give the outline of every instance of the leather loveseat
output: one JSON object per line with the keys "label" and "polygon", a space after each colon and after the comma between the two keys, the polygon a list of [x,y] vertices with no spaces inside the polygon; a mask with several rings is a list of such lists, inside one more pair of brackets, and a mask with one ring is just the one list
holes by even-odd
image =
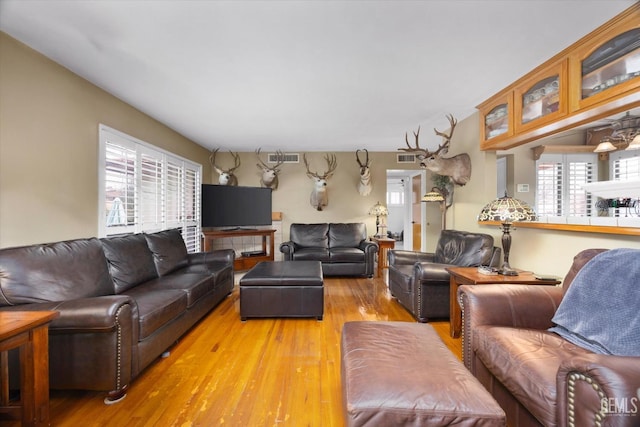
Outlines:
{"label": "leather loveseat", "polygon": [[367,231],[364,223],[325,223],[309,224],[293,223],[290,227],[290,240],[280,245],[280,250],[284,255],[284,260],[291,261],[301,260],[310,261],[321,261],[324,276],[361,276],[372,277],[375,270],[375,256],[378,251],[378,245],[374,242],[367,240]]}
{"label": "leather loveseat", "polygon": [[[570,287],[578,286],[577,275],[594,256],[603,253],[605,249],[590,249],[578,253],[561,286],[508,285],[461,286],[457,292],[463,314],[463,362],[498,402],[506,413],[508,426],[583,427],[600,426],[605,427],[640,426],[640,357],[596,353],[575,344],[550,330]],[[619,309],[627,302],[637,308],[638,296],[629,295],[614,303]],[[583,323],[591,320],[598,307],[594,306],[589,310],[582,310],[578,316],[584,316]],[[613,280],[598,281],[606,293],[612,293]],[[622,328],[604,326],[612,337],[621,335]],[[588,293],[579,288],[580,298]],[[627,328],[637,328],[637,324],[627,324]]]}
{"label": "leather loveseat", "polygon": [[[50,388],[55,389],[84,389],[110,392],[104,403],[112,403],[124,397],[129,383],[199,320],[231,293],[234,283],[233,260],[233,250],[188,254],[179,230],[168,230],[151,234],[136,234],[101,239],[91,238],[4,249],[0,250],[0,310],[31,311],[50,310],[60,312],[59,317],[51,322],[49,329]],[[16,354],[12,354],[11,363],[17,362]]]}
{"label": "leather loveseat", "polygon": [[493,246],[494,242],[493,237],[487,234],[453,230],[442,230],[434,253],[430,253],[400,250],[389,250],[389,288],[392,295],[420,322],[424,323],[430,319],[443,318],[449,318],[450,306],[450,274],[444,269],[453,266],[469,267],[482,265],[496,267],[500,264],[501,249]]}

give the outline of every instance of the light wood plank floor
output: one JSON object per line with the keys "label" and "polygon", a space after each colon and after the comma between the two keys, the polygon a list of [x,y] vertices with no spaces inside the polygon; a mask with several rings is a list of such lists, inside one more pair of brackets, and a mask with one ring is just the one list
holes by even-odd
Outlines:
{"label": "light wood plank floor", "polygon": [[[51,420],[53,426],[268,426],[343,426],[340,380],[340,337],[342,326],[346,321],[363,320],[415,321],[390,295],[383,279],[325,278],[325,313],[323,322],[312,319],[251,319],[242,323],[239,318],[239,295],[237,286],[232,294],[170,349],[169,358],[161,358],[132,383],[127,396],[122,402],[109,406],[103,404],[104,393],[76,391],[51,391]],[[452,351],[460,358],[460,340],[449,338],[449,322],[433,322],[432,324]]]}

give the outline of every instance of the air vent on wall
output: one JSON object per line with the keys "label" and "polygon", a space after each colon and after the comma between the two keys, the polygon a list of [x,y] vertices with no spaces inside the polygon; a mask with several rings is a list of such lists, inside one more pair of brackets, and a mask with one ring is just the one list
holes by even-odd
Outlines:
{"label": "air vent on wall", "polygon": [[[285,153],[284,156],[284,163],[299,163],[299,154],[297,153]],[[268,163],[271,163],[276,164],[277,162],[277,153],[269,153],[268,156]]]}
{"label": "air vent on wall", "polygon": [[416,155],[414,154],[397,154],[397,163],[416,163]]}

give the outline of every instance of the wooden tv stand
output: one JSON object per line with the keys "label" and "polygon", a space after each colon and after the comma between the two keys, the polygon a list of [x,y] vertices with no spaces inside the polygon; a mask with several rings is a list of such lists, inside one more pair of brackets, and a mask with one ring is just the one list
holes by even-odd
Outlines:
{"label": "wooden tv stand", "polygon": [[276,230],[272,229],[244,229],[243,228],[230,230],[212,230],[202,231],[203,239],[203,245],[204,251],[210,251],[214,249],[214,240],[227,238],[261,236],[261,255],[241,256],[236,256],[234,263],[234,270],[240,271],[244,270],[248,270],[261,261],[274,261],[274,235]]}

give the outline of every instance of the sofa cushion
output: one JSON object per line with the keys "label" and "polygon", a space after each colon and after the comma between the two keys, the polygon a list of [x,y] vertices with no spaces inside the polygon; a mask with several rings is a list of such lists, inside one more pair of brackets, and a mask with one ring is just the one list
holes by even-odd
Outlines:
{"label": "sofa cushion", "polygon": [[491,373],[544,425],[550,427],[556,426],[557,391],[556,377],[561,361],[591,353],[550,332],[538,330],[503,327],[481,326],[474,329],[472,347],[478,357]]}
{"label": "sofa cushion", "polygon": [[329,251],[327,248],[311,247],[304,247],[296,250],[293,254],[293,260],[321,261],[326,262],[330,260]]}
{"label": "sofa cushion", "polygon": [[157,277],[157,273],[152,254],[147,245],[145,237],[140,234],[117,237],[110,237],[101,239],[102,246],[108,263],[110,273],[114,281],[116,293],[119,294],[139,284]]}
{"label": "sofa cushion", "polygon": [[296,246],[296,251],[298,247],[304,248],[307,247],[328,248],[328,236],[329,224],[325,223],[313,224],[299,224],[295,223],[290,225],[290,239]]}
{"label": "sofa cushion", "polygon": [[194,273],[186,273],[180,272],[180,274],[174,274],[161,277],[151,280],[145,284],[145,288],[160,290],[167,289],[182,290],[187,296],[187,307],[190,307],[197,303],[199,299],[214,289],[216,282],[213,276]]}
{"label": "sofa cushion", "polygon": [[59,242],[4,249],[0,250],[0,306],[61,301],[114,294],[114,285],[109,274],[107,263],[100,241],[95,238]]}
{"label": "sofa cushion", "polygon": [[172,322],[186,311],[187,307],[187,293],[179,289],[155,289],[145,284],[127,290],[123,295],[131,296],[135,300],[138,307],[139,333],[139,340],[141,341],[151,335],[166,324]]}
{"label": "sofa cushion", "polygon": [[156,268],[159,276],[163,276],[188,265],[188,255],[185,243],[179,230],[173,229],[155,233],[145,234],[148,246],[152,253]]}
{"label": "sofa cushion", "polygon": [[329,225],[329,241],[328,239],[329,248],[344,247],[358,248],[361,242],[367,238],[366,233],[366,227],[364,223],[333,223]]}
{"label": "sofa cushion", "polygon": [[334,247],[329,250],[329,258],[331,262],[365,262],[365,256],[364,251],[357,248],[351,247]]}

